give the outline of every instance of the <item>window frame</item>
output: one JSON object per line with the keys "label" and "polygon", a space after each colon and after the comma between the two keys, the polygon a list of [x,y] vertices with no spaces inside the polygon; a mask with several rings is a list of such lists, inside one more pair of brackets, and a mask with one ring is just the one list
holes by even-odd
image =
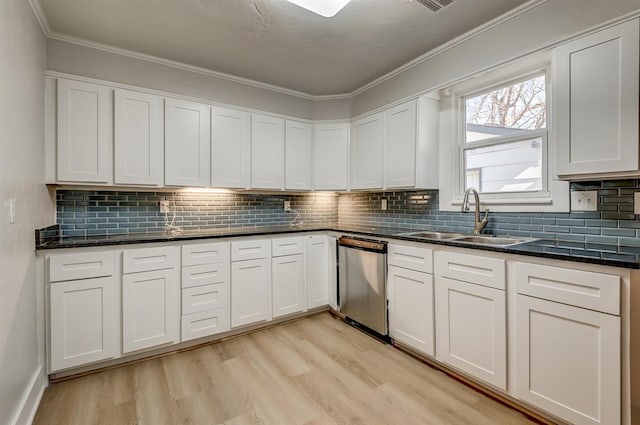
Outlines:
{"label": "window frame", "polygon": [[548,91],[549,83],[549,74],[545,69],[523,75],[518,78],[508,80],[460,95],[458,118],[460,127],[458,141],[459,160],[461,175],[459,192],[463,193],[466,189],[466,151],[473,149],[492,146],[498,146],[514,142],[537,138],[541,138],[542,147],[541,162],[541,190],[531,191],[485,192],[479,192],[484,199],[516,199],[524,197],[549,198],[551,195],[548,188],[548,146],[547,146],[549,127],[547,118],[544,129],[528,130],[524,133],[510,136],[498,136],[478,141],[466,142],[466,100],[470,98],[541,76],[545,76],[545,99],[546,117],[550,116]]}
{"label": "window frame", "polygon": [[[542,152],[542,191],[490,192],[480,193],[481,203],[495,211],[518,212],[541,212],[545,211],[562,212],[569,212],[569,191],[567,182],[555,180],[552,173],[554,169],[555,149],[553,138],[553,105],[552,68],[548,51],[514,63],[508,64],[469,78],[441,91],[442,106],[441,115],[440,162],[448,166],[440,166],[440,209],[446,211],[459,211],[465,190],[466,172],[465,153],[468,149],[540,137]],[[545,74],[546,128],[512,136],[500,136],[476,142],[466,143],[466,129],[465,102],[468,98]]]}

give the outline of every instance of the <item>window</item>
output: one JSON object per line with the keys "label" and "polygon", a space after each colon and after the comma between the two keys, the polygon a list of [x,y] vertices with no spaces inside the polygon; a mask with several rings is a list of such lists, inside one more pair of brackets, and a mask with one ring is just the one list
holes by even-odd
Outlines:
{"label": "window", "polygon": [[440,91],[441,107],[440,137],[439,204],[441,210],[459,211],[465,190],[470,187],[476,188],[480,194],[480,203],[494,211],[534,212],[547,211],[569,211],[569,183],[555,179],[553,172],[554,149],[550,116],[552,111],[549,63],[551,58],[549,52],[540,52],[460,81]]}
{"label": "window", "polygon": [[464,188],[475,187],[480,193],[502,193],[539,192],[546,189],[543,177],[544,167],[547,113],[545,74],[532,76],[475,94],[463,97],[462,105],[464,109],[464,139],[461,144],[462,159],[466,172]]}

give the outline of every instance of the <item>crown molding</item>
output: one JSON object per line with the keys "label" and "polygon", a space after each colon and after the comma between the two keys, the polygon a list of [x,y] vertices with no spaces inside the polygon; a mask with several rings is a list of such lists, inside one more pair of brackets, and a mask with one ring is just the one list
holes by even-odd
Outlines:
{"label": "crown molding", "polygon": [[350,92],[330,95],[316,95],[254,80],[236,76],[180,62],[141,53],[83,39],[63,34],[52,30],[38,0],[28,0],[39,24],[47,38],[124,56],[138,59],[219,79],[246,85],[278,93],[313,101],[340,100],[352,99],[356,96],[373,88],[432,58],[453,48],[486,32],[497,26],[514,18],[548,1],[549,0],[530,0],[512,10],[441,45],[410,61],[388,73]]}

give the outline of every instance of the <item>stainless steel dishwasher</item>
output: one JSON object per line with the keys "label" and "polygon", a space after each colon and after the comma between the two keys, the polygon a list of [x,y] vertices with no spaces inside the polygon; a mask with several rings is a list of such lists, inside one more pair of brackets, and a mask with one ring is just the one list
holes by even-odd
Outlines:
{"label": "stainless steel dishwasher", "polygon": [[339,311],[346,316],[347,321],[368,331],[388,342],[387,300],[386,293],[387,243],[383,242],[350,237],[341,237],[338,242],[339,250]]}

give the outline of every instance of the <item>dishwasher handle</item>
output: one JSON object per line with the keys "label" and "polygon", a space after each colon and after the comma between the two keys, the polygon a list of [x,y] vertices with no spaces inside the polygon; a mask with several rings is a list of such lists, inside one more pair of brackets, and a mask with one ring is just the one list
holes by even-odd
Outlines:
{"label": "dishwasher handle", "polygon": [[386,242],[371,240],[349,237],[340,237],[338,241],[338,246],[342,247],[384,254],[387,253],[387,244]]}

